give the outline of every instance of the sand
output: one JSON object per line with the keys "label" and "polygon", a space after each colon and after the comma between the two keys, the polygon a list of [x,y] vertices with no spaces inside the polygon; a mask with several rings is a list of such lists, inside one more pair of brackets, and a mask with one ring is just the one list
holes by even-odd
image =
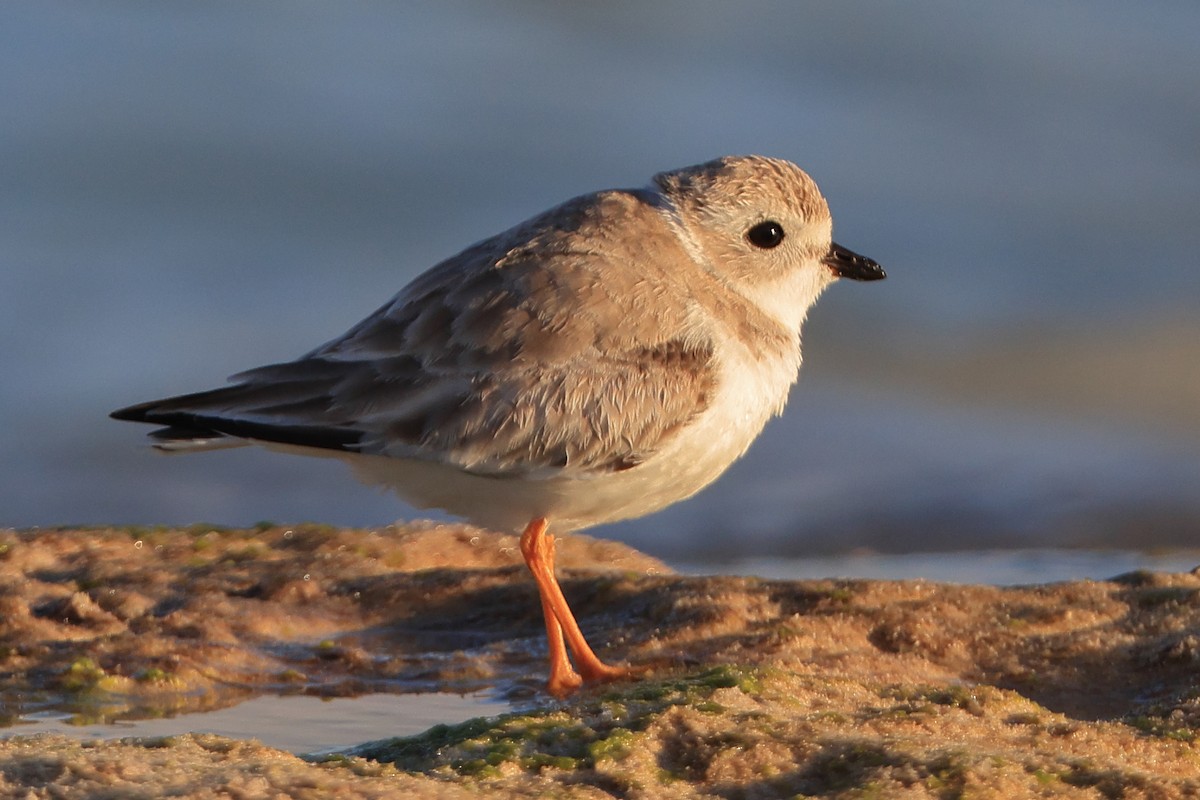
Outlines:
{"label": "sand", "polygon": [[592,642],[608,659],[650,667],[644,680],[591,688],[562,703],[542,695],[544,640],[535,590],[519,562],[515,539],[458,526],[415,525],[372,530],[296,527],[0,531],[0,713],[8,719],[43,708],[66,708],[95,720],[216,708],[280,690],[346,696],[371,691],[471,691],[492,686],[520,702],[521,711],[433,729],[421,736],[364,743],[340,755],[306,759],[250,741],[203,735],[87,742],[49,735],[0,740],[0,798],[285,797],[721,797],[1200,797],[1200,573],[1133,573],[1108,580],[1009,588],[888,581],[786,581],[673,575],[662,563],[616,543],[572,535],[558,546],[563,586]]}

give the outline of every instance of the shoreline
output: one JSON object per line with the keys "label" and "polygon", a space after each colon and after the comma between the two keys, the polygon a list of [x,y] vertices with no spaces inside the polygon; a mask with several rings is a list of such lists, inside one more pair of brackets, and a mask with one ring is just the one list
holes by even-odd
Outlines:
{"label": "shoreline", "polygon": [[254,742],[203,735],[83,743],[60,735],[18,736],[0,741],[0,795],[82,797],[96,791],[214,797],[251,786],[294,796],[385,797],[410,792],[429,797],[488,796],[659,797],[903,794],[936,797],[984,789],[1007,797],[1134,792],[1165,798],[1200,792],[1200,572],[1133,572],[1108,580],[1011,587],[876,580],[798,580],[675,575],[663,564],[620,544],[578,536],[563,537],[558,548],[563,586],[588,634],[608,658],[653,667],[646,680],[589,689],[560,704],[538,692],[545,672],[537,595],[514,549],[516,539],[457,525],[416,524],[372,530],[303,526],[235,530],[144,528],[0,532],[0,699],[9,718],[30,708],[71,706],[100,715],[161,714],[220,707],[280,690],[343,697],[370,691],[470,691],[493,686],[519,703],[518,711],[433,729],[412,738],[366,743],[314,763]]}

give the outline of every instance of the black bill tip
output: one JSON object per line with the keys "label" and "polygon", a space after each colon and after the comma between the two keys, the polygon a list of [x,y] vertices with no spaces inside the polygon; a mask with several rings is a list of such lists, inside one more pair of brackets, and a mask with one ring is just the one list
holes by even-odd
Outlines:
{"label": "black bill tip", "polygon": [[831,269],[837,276],[862,281],[870,281],[883,279],[887,277],[883,268],[876,261],[849,250],[833,242],[829,251],[822,262]]}

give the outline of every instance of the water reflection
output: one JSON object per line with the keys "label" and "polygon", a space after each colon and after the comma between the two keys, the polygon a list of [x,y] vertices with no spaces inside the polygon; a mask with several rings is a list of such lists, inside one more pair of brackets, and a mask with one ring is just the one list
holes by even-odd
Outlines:
{"label": "water reflection", "polygon": [[298,695],[257,697],[221,710],[155,719],[125,720],[104,724],[80,723],[76,716],[62,711],[43,711],[23,715],[12,728],[0,731],[0,737],[41,733],[59,733],[85,739],[110,739],[130,737],[159,737],[190,733],[210,733],[238,739],[257,739],[266,745],[299,754],[330,752],[375,739],[418,734],[437,724],[451,724],[477,717],[503,713],[511,707],[488,692],[465,695],[426,693],[422,694],[373,694],[350,698],[322,698]]}

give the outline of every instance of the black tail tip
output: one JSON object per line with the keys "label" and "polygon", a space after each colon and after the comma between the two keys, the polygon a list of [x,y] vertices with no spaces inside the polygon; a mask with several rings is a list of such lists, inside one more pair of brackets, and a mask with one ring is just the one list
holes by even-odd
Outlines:
{"label": "black tail tip", "polygon": [[109,413],[109,417],[116,420],[139,422],[150,422],[147,418],[146,413],[149,408],[149,404],[139,404],[118,409]]}

